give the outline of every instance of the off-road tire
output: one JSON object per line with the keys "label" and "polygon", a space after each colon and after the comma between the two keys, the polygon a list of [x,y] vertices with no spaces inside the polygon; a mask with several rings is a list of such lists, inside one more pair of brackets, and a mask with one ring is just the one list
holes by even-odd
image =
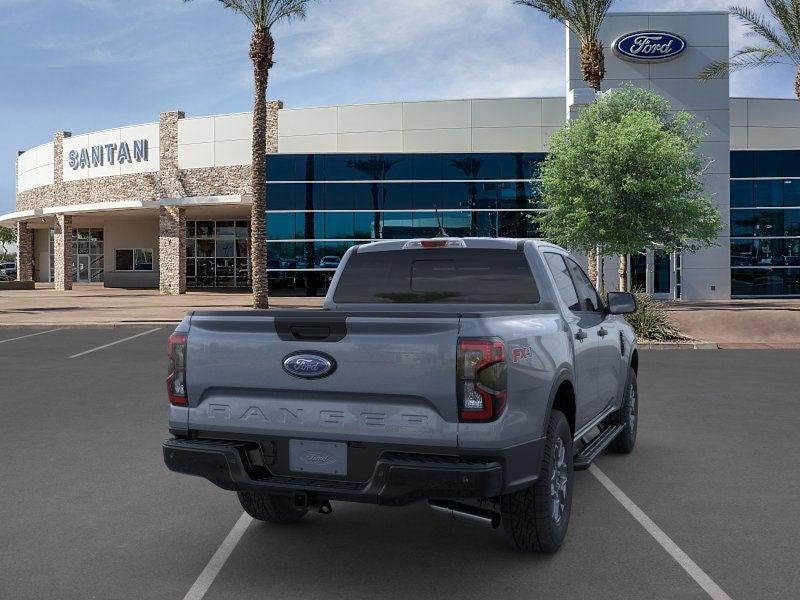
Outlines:
{"label": "off-road tire", "polygon": [[[551,414],[548,425],[544,453],[539,477],[533,486],[501,497],[501,512],[504,529],[519,550],[551,554],[558,550],[566,537],[571,510],[572,491],[574,475],[573,470],[573,439],[568,423],[563,413],[554,409]],[[563,499],[563,512],[558,520],[554,517],[553,502],[551,495],[551,482],[557,463],[557,446],[564,449],[563,461],[566,467],[566,480]]]}
{"label": "off-road tire", "polygon": [[639,409],[637,379],[635,371],[630,367],[626,384],[625,393],[622,405],[618,413],[618,423],[623,424],[625,427],[609,446],[609,452],[625,454],[632,452],[634,448],[636,440],[638,427],[638,417]]}
{"label": "off-road tire", "polygon": [[245,512],[255,519],[278,524],[290,524],[297,523],[308,511],[304,509],[298,509],[294,507],[292,498],[288,496],[274,495],[261,492],[237,492],[239,500]]}

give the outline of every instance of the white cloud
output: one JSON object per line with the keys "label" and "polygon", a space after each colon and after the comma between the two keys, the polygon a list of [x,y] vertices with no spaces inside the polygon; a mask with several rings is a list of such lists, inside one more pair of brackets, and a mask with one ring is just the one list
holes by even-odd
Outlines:
{"label": "white cloud", "polygon": [[[311,97],[321,91],[324,98],[338,101],[335,91],[318,89],[313,82],[325,81],[326,86],[336,85],[337,76],[341,78],[340,101],[345,102],[389,99],[521,95],[559,95],[564,93],[564,28],[531,9],[513,5],[510,0],[406,0],[399,2],[384,0],[339,0],[312,6],[308,21],[278,29],[278,62],[272,78],[273,90],[289,89],[292,97],[304,87]],[[791,96],[791,77],[783,77],[780,71],[766,69],[734,75],[732,79],[733,94],[765,94]],[[658,11],[725,11],[730,0],[659,0]],[[614,7],[614,11],[653,11],[653,0],[621,0]],[[731,47],[733,51],[745,43],[745,29],[731,18]],[[760,0],[746,0],[740,3],[764,10]],[[319,102],[312,97],[300,103],[314,104]],[[364,84],[354,91],[353,85],[360,80]]]}
{"label": "white cloud", "polygon": [[277,64],[274,74],[275,87],[299,85],[301,81],[352,69],[361,69],[365,100],[387,98],[390,91],[402,98],[472,96],[489,96],[563,93],[563,27],[538,16],[532,11],[501,0],[406,0],[400,3],[381,0],[345,1],[314,5],[307,21],[275,31],[278,41]]}

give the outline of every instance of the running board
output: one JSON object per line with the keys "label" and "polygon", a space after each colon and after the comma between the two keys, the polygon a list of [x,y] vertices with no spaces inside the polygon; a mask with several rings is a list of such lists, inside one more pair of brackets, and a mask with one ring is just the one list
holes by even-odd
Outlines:
{"label": "running board", "polygon": [[581,452],[574,456],[573,463],[573,467],[575,471],[584,470],[588,469],[593,462],[614,440],[624,429],[625,425],[617,424],[608,427],[595,437]]}

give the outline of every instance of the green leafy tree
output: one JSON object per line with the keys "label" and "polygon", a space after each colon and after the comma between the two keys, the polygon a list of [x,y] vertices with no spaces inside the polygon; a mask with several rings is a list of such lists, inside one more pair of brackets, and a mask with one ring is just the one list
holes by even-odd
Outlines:
{"label": "green leafy tree", "polygon": [[275,43],[272,32],[274,26],[282,22],[305,18],[307,6],[314,0],[218,0],[224,7],[235,11],[245,17],[253,27],[249,55],[253,63],[255,91],[253,118],[252,164],[252,189],[253,201],[251,211],[251,261],[254,308],[269,308],[265,227],[267,202],[266,193],[266,166],[265,162],[267,122],[266,107],[266,96],[269,72],[274,64]]}
{"label": "green leafy tree", "polygon": [[730,13],[745,25],[747,31],[747,35],[758,40],[757,44],[746,46],[738,50],[726,61],[717,61],[712,63],[699,74],[701,80],[724,77],[730,72],[776,64],[788,64],[796,68],[795,93],[800,100],[800,0],[765,0],[769,17],[760,14],[751,8],[735,6],[730,8]]}
{"label": "green leafy tree", "polygon": [[[603,44],[599,37],[599,33],[606,16],[615,0],[514,0],[515,4],[531,7],[544,13],[550,18],[558,21],[568,27],[581,43],[580,52],[580,67],[583,80],[596,92],[600,92],[602,83],[606,73]],[[596,249],[592,248],[587,252],[589,277],[594,282],[597,278]]]}
{"label": "green leafy tree", "polygon": [[[547,211],[540,219],[545,237],[573,251],[585,253],[600,245],[604,253],[627,255],[658,244],[668,251],[696,251],[702,247],[714,244],[721,227],[719,214],[708,198],[704,197],[701,177],[708,163],[697,152],[705,131],[686,112],[670,113],[670,102],[654,93],[628,84],[603,95],[592,105],[554,134],[549,143],[549,153],[541,169],[542,201]],[[620,262],[620,289],[627,289],[627,263]]]}
{"label": "green leafy tree", "polygon": [[13,228],[0,227],[0,249],[2,252],[0,262],[5,262],[9,254],[8,247],[10,245],[16,243],[16,232]]}

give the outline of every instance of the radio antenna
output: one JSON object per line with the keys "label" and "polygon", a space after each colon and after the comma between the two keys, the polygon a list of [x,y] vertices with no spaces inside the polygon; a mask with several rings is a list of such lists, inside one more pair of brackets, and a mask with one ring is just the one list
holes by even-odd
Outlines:
{"label": "radio antenna", "polygon": [[450,237],[445,230],[443,224],[442,218],[439,212],[438,206],[434,205],[435,213],[436,218],[439,229],[439,231],[436,237],[439,238],[446,238]]}

